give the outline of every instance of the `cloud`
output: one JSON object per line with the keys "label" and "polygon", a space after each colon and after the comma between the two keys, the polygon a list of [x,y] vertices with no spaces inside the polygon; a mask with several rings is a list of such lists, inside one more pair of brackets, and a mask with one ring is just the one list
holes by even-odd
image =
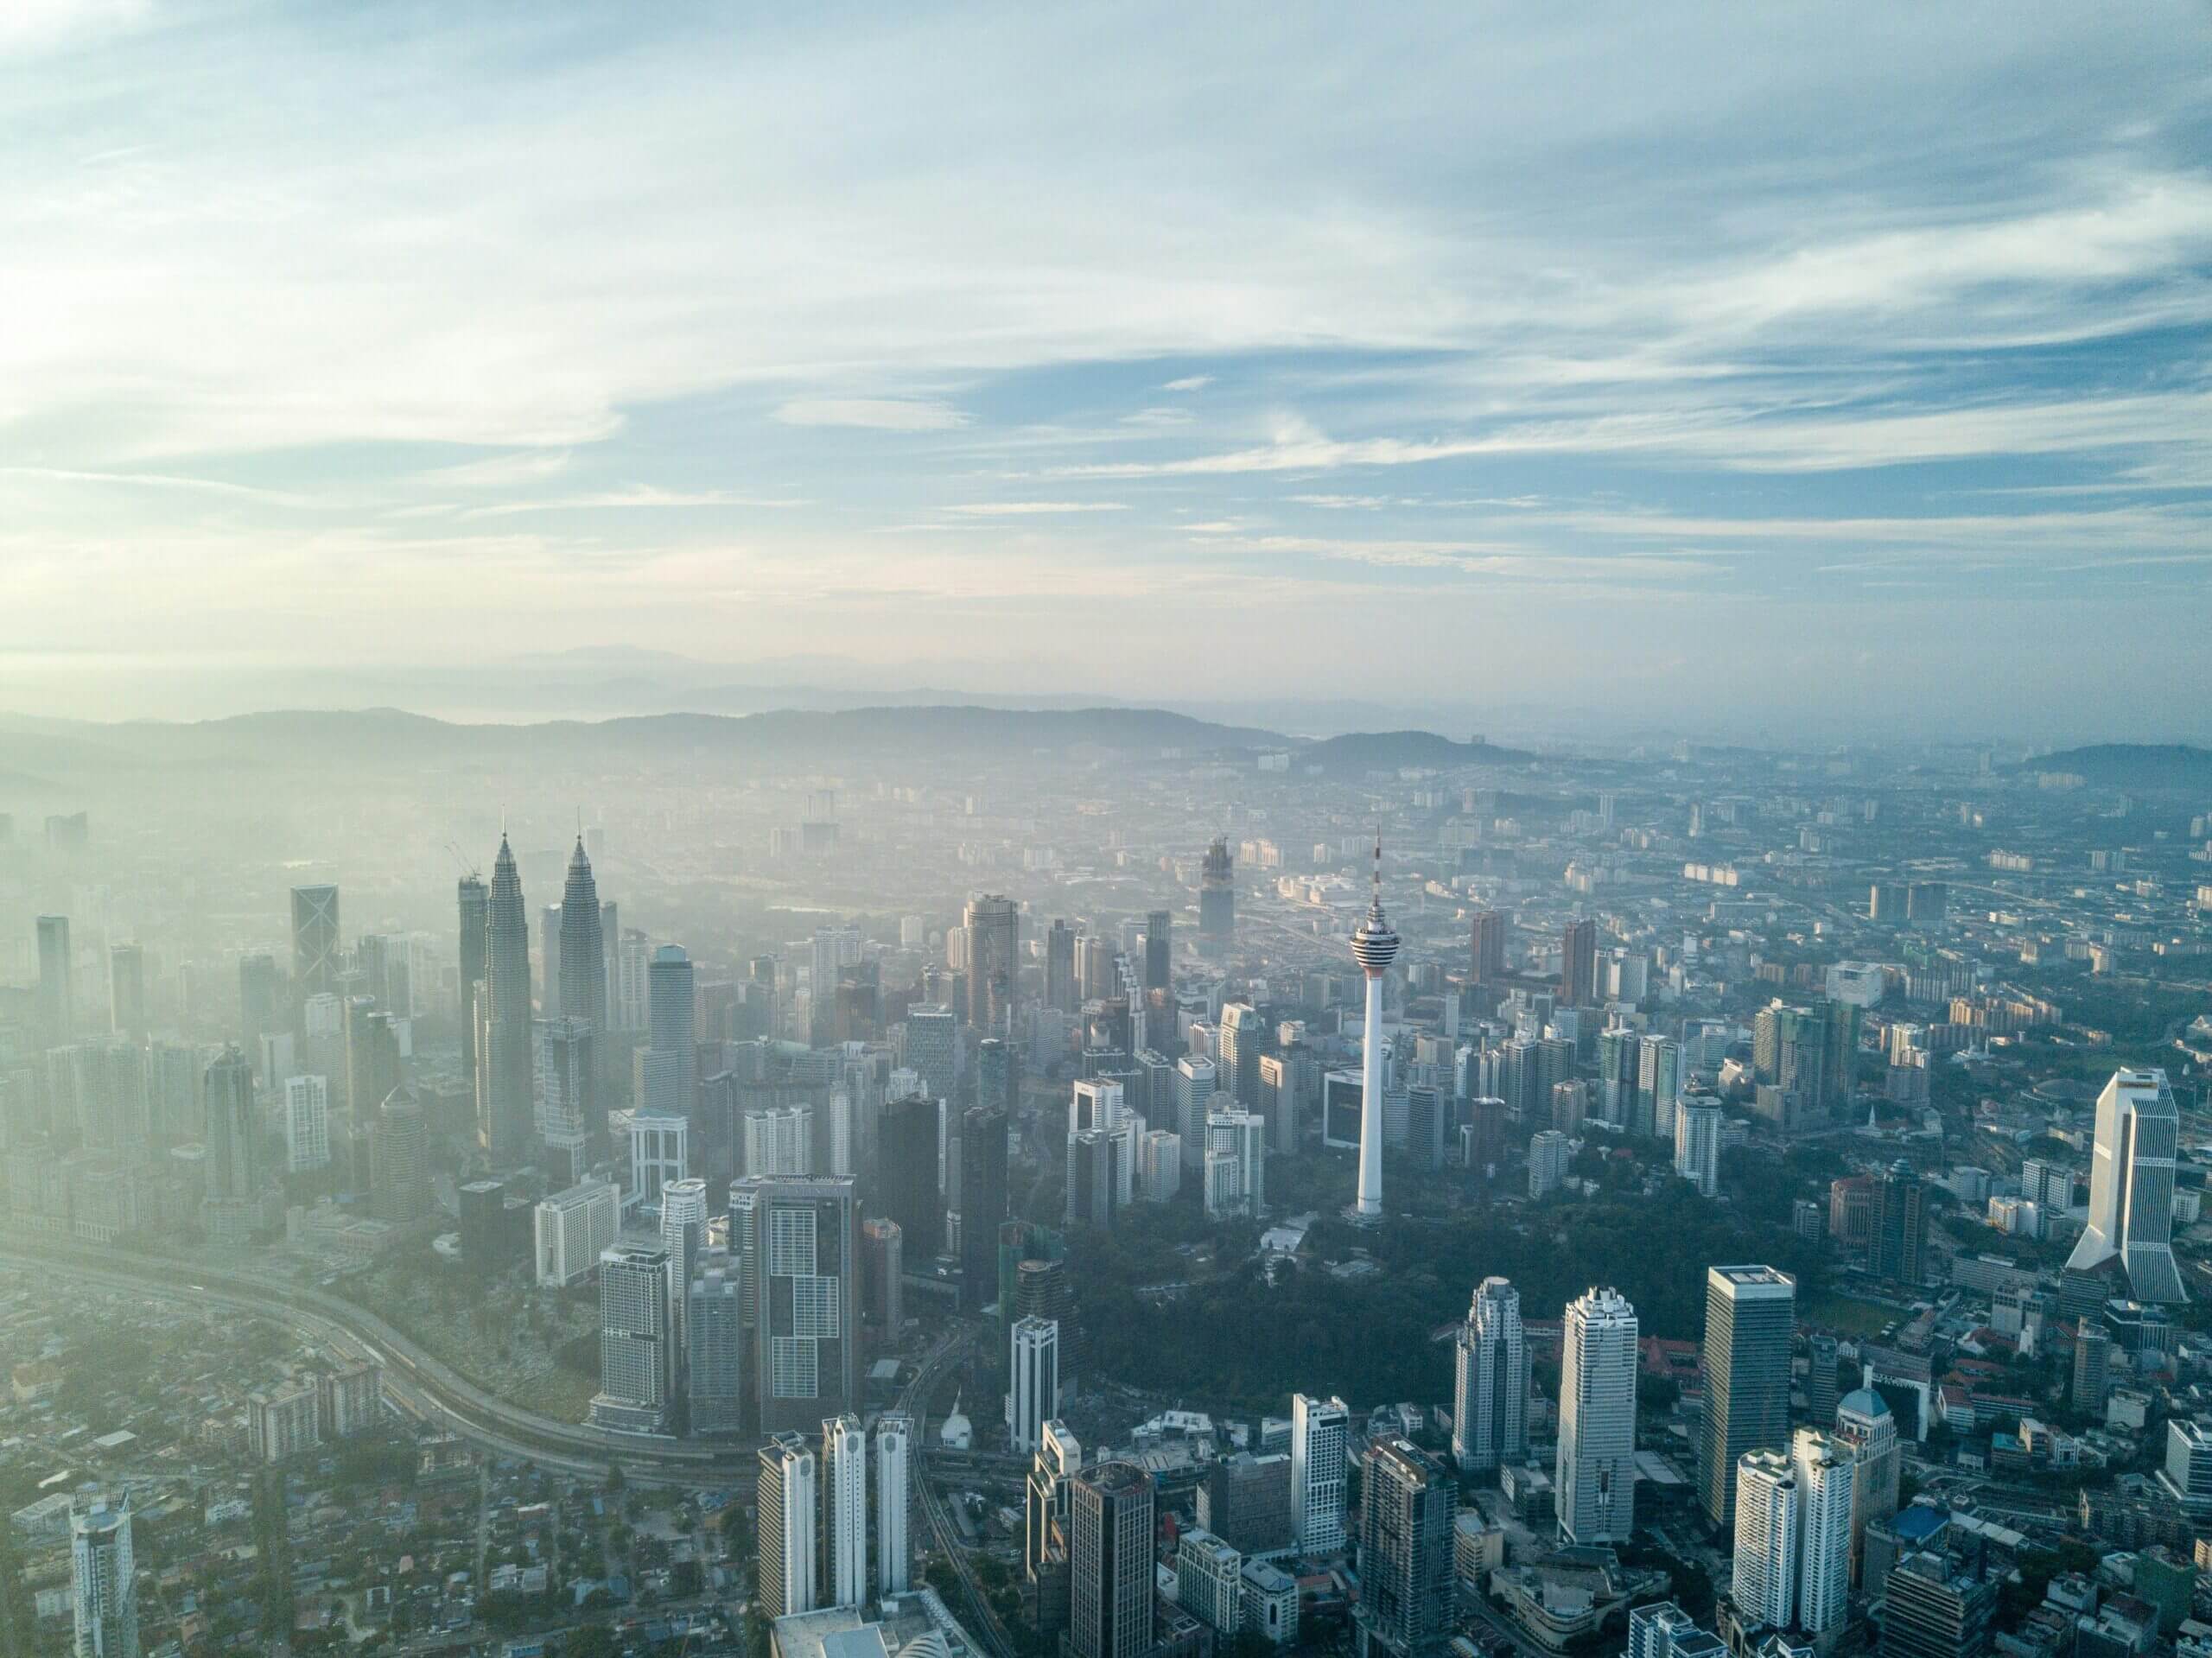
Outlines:
{"label": "cloud", "polygon": [[287,507],[306,507],[319,505],[312,498],[296,492],[189,476],[145,473],[120,473],[36,467],[0,467],[0,477],[63,484],[201,493]]}
{"label": "cloud", "polygon": [[476,506],[462,515],[473,518],[539,512],[594,510],[719,508],[798,509],[810,504],[803,499],[750,496],[722,490],[672,491],[634,485],[626,488],[551,499],[519,500]]}
{"label": "cloud", "polygon": [[786,401],[776,411],[776,419],[793,426],[838,426],[910,432],[944,430],[966,425],[968,417],[950,405],[930,400],[879,398],[819,398]]}
{"label": "cloud", "polygon": [[1176,378],[1162,384],[1161,390],[1175,392],[1196,392],[1213,384],[1214,376],[1199,374]]}
{"label": "cloud", "polygon": [[962,515],[983,518],[1058,515],[1127,511],[1127,503],[1039,500],[962,504],[951,506],[945,510]]}
{"label": "cloud", "polygon": [[416,475],[417,481],[437,487],[496,489],[537,482],[562,473],[570,465],[571,454],[568,450],[525,450],[428,470]]}

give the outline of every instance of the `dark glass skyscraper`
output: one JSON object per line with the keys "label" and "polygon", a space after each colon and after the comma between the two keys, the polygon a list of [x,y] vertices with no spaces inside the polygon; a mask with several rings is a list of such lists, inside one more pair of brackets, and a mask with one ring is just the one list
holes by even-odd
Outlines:
{"label": "dark glass skyscraper", "polygon": [[296,1002],[334,990],[340,966],[340,946],[339,889],[332,884],[292,887],[290,896],[294,962],[292,990]]}
{"label": "dark glass skyscraper", "polygon": [[1199,893],[1198,949],[1209,959],[1222,959],[1231,954],[1235,931],[1235,893],[1233,858],[1224,837],[1217,837],[1210,846],[1202,862]]}
{"label": "dark glass skyscraper", "polygon": [[884,1105],[879,1132],[878,1196],[871,1208],[888,1217],[900,1227],[905,1258],[911,1263],[928,1263],[943,1247],[943,1204],[938,1183],[938,1101],[929,1096],[890,1101]]}
{"label": "dark glass skyscraper", "polygon": [[1561,934],[1561,966],[1559,987],[1560,1001],[1567,1007],[1578,1007],[1591,1005],[1594,1000],[1597,936],[1595,920],[1579,918],[1566,924]]}
{"label": "dark glass skyscraper", "polygon": [[526,906],[515,860],[505,834],[495,861],[487,906],[485,950],[485,994],[480,1005],[478,1114],[478,1142],[497,1162],[511,1163],[529,1156],[534,1128],[531,976]]}
{"label": "dark glass skyscraper", "polygon": [[1792,1343],[1795,1331],[1795,1280],[1768,1265],[1712,1266],[1707,1276],[1707,1312],[1703,1348],[1707,1385],[1700,1483],[1703,1508],[1710,1522],[1725,1534],[1732,1534],[1738,1464],[1746,1452],[1782,1449],[1788,1442]]}
{"label": "dark glass skyscraper", "polygon": [[479,986],[485,978],[486,945],[489,902],[488,889],[480,875],[472,873],[461,877],[457,886],[459,984],[461,1016],[461,1053],[463,1075],[473,1081],[478,1070],[476,1045],[478,1018],[476,1001]]}
{"label": "dark glass skyscraper", "polygon": [[1172,973],[1172,911],[1156,910],[1148,913],[1146,924],[1144,988],[1147,990],[1166,990],[1170,986]]}
{"label": "dark glass skyscraper", "polygon": [[968,981],[968,1024],[981,1034],[1005,1032],[1016,988],[1018,965],[1019,910],[1014,899],[1003,896],[987,894],[970,899],[965,915],[969,954]]}
{"label": "dark glass skyscraper", "polygon": [[1008,1204],[1007,1115],[1000,1107],[987,1102],[969,1109],[962,1117],[960,1145],[960,1231],[963,1304],[970,1310],[981,1310],[997,1294],[997,1254],[1000,1228],[1007,1218]]}

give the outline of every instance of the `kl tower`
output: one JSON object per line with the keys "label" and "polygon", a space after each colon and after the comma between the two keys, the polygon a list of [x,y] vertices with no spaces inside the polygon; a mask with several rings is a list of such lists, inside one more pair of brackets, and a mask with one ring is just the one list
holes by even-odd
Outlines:
{"label": "kl tower", "polygon": [[1401,939],[1385,917],[1380,891],[1380,842],[1378,834],[1374,854],[1373,895],[1368,915],[1351,937],[1351,951],[1366,975],[1362,1113],[1357,1199],[1350,1217],[1362,1225],[1381,1223],[1384,1077],[1382,1051],[1382,977],[1395,958]]}

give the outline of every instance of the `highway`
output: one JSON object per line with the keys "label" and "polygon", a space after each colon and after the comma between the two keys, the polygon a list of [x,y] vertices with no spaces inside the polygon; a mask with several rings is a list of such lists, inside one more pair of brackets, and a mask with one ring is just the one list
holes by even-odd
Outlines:
{"label": "highway", "polygon": [[222,1305],[281,1320],[314,1337],[372,1357],[383,1364],[385,1396],[406,1413],[440,1426],[499,1456],[525,1459],[574,1476],[602,1479],[616,1466],[626,1480],[645,1484],[707,1488],[743,1479],[757,1468],[753,1446],[645,1442],[550,1419],[505,1403],[454,1371],[373,1314],[334,1296],[245,1267],[232,1268],[29,1239],[0,1240],[0,1264],[34,1273],[58,1273],[130,1292],[153,1294],[191,1305]]}
{"label": "highway", "polygon": [[970,1332],[962,1329],[947,1337],[928,1355],[899,1396],[899,1407],[908,1413],[916,1425],[915,1484],[934,1548],[948,1560],[967,1593],[976,1624],[969,1631],[978,1636],[992,1658],[1013,1658],[1014,1648],[1003,1625],[985,1595],[960,1544],[958,1530],[930,1477],[925,1408],[931,1386],[949,1360],[966,1350]]}

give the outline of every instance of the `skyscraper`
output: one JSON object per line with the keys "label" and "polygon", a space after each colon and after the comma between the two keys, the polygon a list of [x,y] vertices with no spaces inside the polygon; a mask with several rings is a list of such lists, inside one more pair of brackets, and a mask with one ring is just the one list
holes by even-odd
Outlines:
{"label": "skyscraper", "polygon": [[636,1244],[618,1244],[603,1251],[600,1261],[601,1387],[590,1405],[591,1425],[613,1432],[657,1434],[671,1432],[675,1377],[669,1253],[664,1248]]}
{"label": "skyscraper", "polygon": [[327,1080],[321,1076],[295,1075],[285,1082],[285,1131],[288,1172],[302,1173],[327,1166],[331,1160]]}
{"label": "skyscraper", "polygon": [[1070,1481],[1071,1578],[1071,1617],[1068,1639],[1071,1658],[1138,1658],[1152,1646],[1154,1590],[1154,1491],[1150,1474],[1135,1463],[1113,1460],[1073,1476]]}
{"label": "skyscraper", "polygon": [[1797,1582],[1799,1496],[1792,1459],[1779,1450],[1756,1450],[1738,1458],[1736,1479],[1732,1598],[1746,1623],[1787,1629],[1794,1617]]}
{"label": "skyscraper", "polygon": [[1077,931],[1065,918],[1054,919],[1046,935],[1046,1003],[1049,1007],[1072,1013],[1079,1009],[1075,980]]}
{"label": "skyscraper", "polygon": [[42,915],[36,918],[35,927],[39,974],[37,991],[38,1039],[44,1047],[63,1046],[74,1040],[73,963],[69,919],[67,916]]}
{"label": "skyscraper", "polygon": [[878,1417],[874,1440],[874,1483],[876,1510],[875,1553],[876,1584],[879,1593],[887,1595],[906,1591],[909,1585],[911,1551],[908,1531],[909,1467],[912,1432],[912,1420],[902,1412],[887,1412]]}
{"label": "skyscraper", "polygon": [[1019,909],[1014,899],[1001,895],[983,894],[969,899],[964,918],[969,943],[967,1023],[980,1034],[1004,1034],[1007,1027],[1018,980]]}
{"label": "skyscraper", "polygon": [[1564,1545],[1618,1544],[1625,1541],[1634,1528],[1636,1401],[1638,1366],[1638,1322],[1631,1304],[1611,1287],[1593,1287],[1566,1307],[1563,1322],[1563,1353],[1554,1484],[1560,1537]]}
{"label": "skyscraper", "polygon": [[558,957],[556,964],[557,1011],[562,1017],[588,1020],[595,1033],[607,1030],[607,972],[601,911],[591,866],[579,835],[567,867],[561,910]]}
{"label": "skyscraper", "polygon": [[412,1088],[402,1084],[389,1091],[370,1126],[372,1210],[377,1219],[393,1224],[408,1224],[429,1214],[435,1202],[430,1185],[429,1130],[423,1104]]}
{"label": "skyscraper", "polygon": [[1868,1268],[1873,1276],[1908,1286],[1917,1286],[1923,1279],[1927,1229],[1924,1192],[1921,1178],[1910,1163],[1900,1159],[1878,1178],[1873,1187]]}
{"label": "skyscraper", "polygon": [[772,1434],[758,1452],[759,1473],[756,1489],[757,1566],[754,1591],[765,1617],[771,1620],[815,1609],[817,1603],[817,1521],[818,1501],[817,1457],[799,1432],[787,1429]]}
{"label": "skyscraper", "polygon": [[1011,1442],[1018,1452],[1034,1452],[1039,1446],[1043,1426],[1059,1414],[1058,1361],[1058,1326],[1056,1321],[1031,1316],[1014,1322],[1010,1334],[1011,1351],[1007,1416]]}
{"label": "skyscraper", "polygon": [[1349,1410],[1341,1398],[1319,1399],[1300,1394],[1292,1401],[1292,1497],[1294,1528],[1299,1547],[1308,1555],[1331,1554],[1344,1548]]}
{"label": "skyscraper", "polygon": [[504,833],[495,861],[486,909],[483,997],[478,1006],[477,1142],[495,1163],[512,1166],[525,1160],[531,1153],[533,1126],[533,1059],[531,1039],[531,1001],[527,912],[517,864]]}
{"label": "skyscraper", "polygon": [[702,1436],[741,1432],[746,1412],[747,1375],[744,1349],[744,1305],[735,1265],[727,1248],[703,1251],[685,1294],[683,1385],[683,1396],[690,1432]]}
{"label": "skyscraper", "polygon": [[1817,1429],[1800,1428],[1793,1438],[1791,1458],[1798,1498],[1796,1617],[1799,1629],[1816,1637],[1840,1626],[1848,1611],[1853,1490],[1857,1467],[1851,1448]]}
{"label": "skyscraper", "polygon": [[1000,1228],[1007,1217],[1008,1197],[1007,1116],[997,1105],[978,1103],[963,1113],[961,1120],[959,1180],[960,1252],[963,1268],[962,1303],[970,1311],[979,1311],[995,1299],[997,1286],[997,1250]]}
{"label": "skyscraper", "polygon": [[1405,1658],[1436,1648],[1452,1634],[1454,1482],[1442,1462],[1401,1437],[1370,1443],[1363,1462],[1359,1560],[1361,1593],[1356,1611],[1357,1649],[1363,1658],[1381,1651]]}
{"label": "skyscraper", "polygon": [[[104,1496],[94,1496],[82,1509],[73,1506],[70,1516],[73,1624],[73,1658],[139,1658],[139,1640],[130,1503],[127,1494],[118,1506],[111,1507]],[[6,1598],[10,1601],[23,1591],[20,1584],[6,1585]]]}
{"label": "skyscraper", "polygon": [[755,1369],[756,1426],[763,1433],[802,1430],[861,1407],[856,1285],[858,1220],[852,1179],[844,1178],[766,1178],[747,1177],[730,1188],[729,1232],[732,1252],[740,1255],[754,1319],[751,1359]]}
{"label": "skyscraper", "polygon": [[1461,1471],[1476,1473],[1526,1461],[1529,1451],[1527,1418],[1529,1369],[1517,1290],[1504,1278],[1490,1277],[1477,1287],[1456,1344],[1452,1451]]}
{"label": "skyscraper", "polygon": [[680,946],[667,943],[653,950],[649,969],[649,1044],[644,1061],[645,1108],[693,1121],[699,1109],[694,969],[689,954]]}
{"label": "skyscraper", "polygon": [[[259,1055],[262,1038],[279,1030],[277,978],[274,956],[266,952],[252,952],[240,956],[239,975],[241,1047],[250,1055]],[[264,1082],[273,1088],[280,1079],[264,1077]],[[473,1073],[465,1066],[464,1076]]]}
{"label": "skyscraper", "polygon": [[943,1207],[937,1180],[938,1101],[919,1096],[886,1101],[879,1128],[879,1168],[876,1200],[871,1204],[899,1226],[904,1255],[916,1263],[931,1261],[943,1249]]}
{"label": "skyscraper", "polygon": [[822,1422],[823,1448],[818,1465],[822,1522],[822,1547],[817,1580],[822,1604],[831,1606],[860,1606],[868,1599],[868,1442],[859,1417],[849,1413]]}
{"label": "skyscraper", "polygon": [[690,1290],[694,1270],[703,1255],[708,1241],[708,1198],[705,1181],[696,1177],[665,1182],[661,1190],[660,1243],[669,1258],[669,1284],[671,1308],[672,1392],[681,1395],[685,1382],[682,1361],[690,1350],[685,1320],[690,1305]]}
{"label": "skyscraper", "polygon": [[2116,1070],[2098,1098],[2088,1225],[2067,1263],[2068,1271],[2091,1271],[2119,1258],[2134,1299],[2148,1303],[2180,1302],[2188,1299],[2170,1246],[2179,1121],[2174,1095],[2163,1069]]}
{"label": "skyscraper", "polygon": [[1257,1009],[1247,1002],[1232,1002],[1224,1007],[1217,1028],[1217,1088],[1230,1096],[1240,1108],[1249,1110],[1258,1103],[1258,1063],[1265,1046],[1265,1023]]}
{"label": "skyscraper", "polygon": [[480,876],[473,872],[461,875],[457,883],[458,981],[461,1008],[462,1076],[473,1084],[478,1068],[476,998],[486,975],[486,932],[489,912],[489,890]]}
{"label": "skyscraper", "polygon": [[1795,1280],[1768,1265],[1712,1266],[1707,1274],[1707,1310],[1703,1352],[1707,1381],[1705,1428],[1700,1483],[1702,1502],[1709,1522],[1725,1534],[1732,1532],[1738,1464],[1751,1450],[1780,1450],[1787,1442],[1791,1348],[1795,1328]]}
{"label": "skyscraper", "polygon": [[1892,1412],[1878,1393],[1859,1388],[1845,1395],[1835,1408],[1834,1438],[1851,1452],[1855,1462],[1847,1545],[1852,1580],[1858,1582],[1863,1567],[1865,1531],[1870,1520],[1887,1521],[1899,1508],[1902,1451]]}
{"label": "skyscraper", "polygon": [[111,1030],[116,1035],[143,1045],[148,1035],[144,950],[137,943],[117,943],[110,948],[110,995]]}
{"label": "skyscraper", "polygon": [[1496,910],[1478,910],[1471,915],[1470,929],[1470,978],[1476,984],[1496,984],[1503,979],[1505,969],[1506,947],[1510,927],[1510,916]]}
{"label": "skyscraper", "polygon": [[1370,909],[1351,939],[1352,953],[1365,975],[1365,1009],[1363,1032],[1363,1088],[1357,1195],[1354,1212],[1357,1220],[1373,1225],[1382,1219],[1382,1161],[1384,1147],[1384,1095],[1382,977],[1395,959],[1401,940],[1385,917],[1380,893],[1380,838],[1375,847]]}
{"label": "skyscraper", "polygon": [[212,1242],[242,1242],[261,1223],[260,1201],[264,1178],[258,1115],[255,1109],[252,1070],[235,1046],[227,1049],[206,1071],[203,1092],[207,1114],[205,1141],[203,1221]]}
{"label": "skyscraper", "polygon": [[1145,928],[1144,988],[1147,991],[1170,989],[1172,981],[1172,912],[1164,909],[1148,912]]}
{"label": "skyscraper", "polygon": [[1566,924],[1561,934],[1561,969],[1558,988],[1561,1003],[1571,1007],[1588,1007],[1594,1001],[1596,966],[1596,923],[1592,919],[1579,918]]}
{"label": "skyscraper", "polygon": [[1719,1101],[1707,1096],[1691,1096],[1681,1101],[1675,1119],[1675,1172],[1695,1183],[1701,1195],[1710,1198],[1717,1194],[1719,1144],[1722,1116]]}
{"label": "skyscraper", "polygon": [[1224,959],[1233,952],[1235,937],[1235,888],[1233,859],[1225,837],[1217,837],[1211,844],[1202,861],[1199,887],[1198,952],[1211,961]]}
{"label": "skyscraper", "polygon": [[296,1001],[335,990],[341,949],[340,925],[339,889],[334,885],[294,886],[290,892],[290,912],[293,952],[292,993]]}
{"label": "skyscraper", "polygon": [[595,1107],[594,1032],[588,1020],[556,1017],[533,1020],[537,1134],[554,1180],[564,1185],[582,1178],[593,1163],[604,1161],[607,1154],[606,1114]]}

